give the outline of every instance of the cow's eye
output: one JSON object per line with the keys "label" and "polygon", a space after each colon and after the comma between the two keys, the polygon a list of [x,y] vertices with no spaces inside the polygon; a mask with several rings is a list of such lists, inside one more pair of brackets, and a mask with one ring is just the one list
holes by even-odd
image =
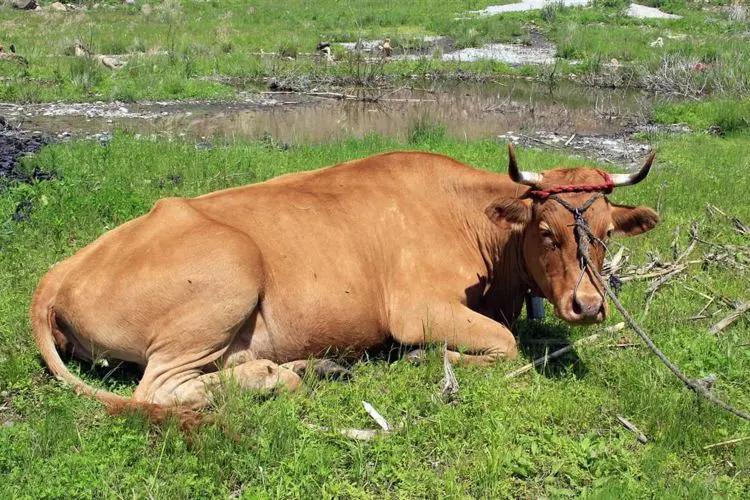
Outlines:
{"label": "cow's eye", "polygon": [[606,235],[606,239],[610,239],[613,233],[613,228],[612,230],[611,228],[607,230]]}
{"label": "cow's eye", "polygon": [[552,248],[556,248],[557,244],[551,231],[546,229],[541,229],[540,234],[543,244],[548,247]]}

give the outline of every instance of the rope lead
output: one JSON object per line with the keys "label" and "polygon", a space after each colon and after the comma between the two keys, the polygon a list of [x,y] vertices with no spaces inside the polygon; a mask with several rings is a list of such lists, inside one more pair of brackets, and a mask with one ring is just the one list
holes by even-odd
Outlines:
{"label": "rope lead", "polygon": [[547,197],[556,201],[573,214],[575,230],[578,241],[578,251],[582,264],[582,273],[579,279],[579,285],[586,268],[590,271],[604,290],[606,294],[612,301],[617,309],[631,327],[663,364],[667,366],[677,378],[698,395],[724,410],[750,422],[750,414],[739,409],[717,397],[703,384],[693,379],[689,379],[655,344],[624,307],[613,290],[591,262],[589,254],[590,242],[597,241],[603,244],[592,232],[582,214],[603,194],[600,192],[591,197],[582,207],[575,207],[555,194],[551,194]]}

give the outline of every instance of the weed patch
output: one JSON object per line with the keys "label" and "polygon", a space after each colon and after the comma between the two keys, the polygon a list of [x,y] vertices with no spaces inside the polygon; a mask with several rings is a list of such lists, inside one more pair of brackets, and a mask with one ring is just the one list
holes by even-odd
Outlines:
{"label": "weed patch", "polygon": [[738,100],[720,99],[716,100],[683,102],[674,104],[663,104],[656,106],[653,112],[653,120],[658,123],[668,124],[681,123],[686,124],[695,130],[709,131],[720,134],[728,134],[745,131],[750,128],[750,100]]}

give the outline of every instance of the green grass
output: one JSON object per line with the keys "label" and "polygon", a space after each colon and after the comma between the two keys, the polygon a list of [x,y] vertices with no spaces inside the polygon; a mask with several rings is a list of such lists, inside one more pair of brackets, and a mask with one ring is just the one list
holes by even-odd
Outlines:
{"label": "green grass", "polygon": [[[397,49],[413,49],[424,45],[424,35],[450,36],[456,48],[478,46],[489,42],[530,41],[531,22],[557,45],[562,62],[558,74],[590,75],[589,81],[601,85],[640,85],[664,90],[676,80],[707,92],[747,93],[750,88],[750,51],[744,23],[733,21],[726,12],[714,9],[725,1],[702,2],[683,0],[651,3],[685,16],[680,20],[634,20],[621,15],[627,3],[616,0],[597,2],[592,8],[549,9],[481,18],[465,16],[464,12],[511,0],[469,0],[393,2],[378,0],[339,2],[333,0],[280,2],[260,0],[249,5],[240,0],[196,2],[170,1],[150,4],[150,13],[143,10],[145,2],[140,0],[131,6],[109,1],[106,8],[92,9],[93,2],[84,2],[90,9],[79,13],[22,12],[0,7],[0,44],[14,44],[30,63],[28,67],[0,60],[0,72],[5,78],[0,86],[0,101],[20,102],[202,98],[221,99],[235,96],[237,89],[225,81],[261,84],[264,78],[304,77],[308,82],[370,83],[387,78],[463,78],[468,73],[483,77],[509,73],[534,76],[544,80],[549,70],[536,67],[513,68],[498,62],[446,63],[430,58],[419,61],[393,61],[365,66],[340,48],[333,48],[338,62],[330,66],[310,56],[319,41],[345,42],[389,37]],[[80,40],[98,54],[142,53],[130,58],[126,67],[113,72],[95,62],[85,63],[72,55],[75,41]],[[611,71],[607,66],[614,57],[623,66]],[[665,42],[661,49],[649,45],[660,36]],[[282,57],[260,56],[260,51],[276,53]],[[701,71],[692,70],[700,62]]]}
{"label": "green grass", "polygon": [[718,131],[724,134],[747,130],[750,126],[750,100],[718,99],[720,100],[696,101],[690,101],[673,104],[663,104],[657,105],[653,112],[653,120],[658,123],[668,124],[683,123],[695,130],[705,130],[711,127],[718,127]]}
{"label": "green grass", "polygon": [[[446,138],[440,129],[420,122],[405,144],[375,136],[332,144],[279,149],[273,142],[229,143],[206,151],[186,142],[147,141],[120,134],[106,147],[90,141],[48,146],[26,164],[57,171],[57,181],[5,186],[0,193],[0,386],[0,420],[13,422],[0,428],[0,497],[63,497],[271,497],[537,497],[586,496],[596,498],[685,498],[746,497],[750,484],[750,443],[704,451],[707,444],[750,433],[750,426],[695,399],[643,348],[615,349],[604,339],[544,371],[506,381],[504,374],[528,360],[529,350],[518,361],[487,368],[456,368],[461,390],[456,404],[444,404],[437,395],[442,374],[439,352],[432,351],[429,363],[419,366],[375,360],[355,364],[356,381],[345,383],[308,381],[306,391],[272,397],[232,391],[216,405],[216,422],[192,434],[182,434],[173,426],[151,427],[136,416],[109,417],[99,404],[78,396],[45,374],[32,341],[26,313],[31,292],[51,264],[78,250],[105,231],[147,211],[155,200],[167,196],[190,196],[402,147],[442,152],[482,168],[502,171],[506,163],[502,146],[490,141],[465,142]],[[656,252],[666,257],[676,228],[681,228],[683,246],[690,221],[699,220],[703,237],[713,241],[743,243],[726,222],[708,217],[703,205],[711,202],[748,223],[750,206],[747,202],[750,135],[740,131],[721,137],[702,135],[652,138],[659,152],[656,169],[644,184],[615,192],[614,201],[659,205],[664,222],[650,234],[622,242],[631,248],[636,264]],[[644,284],[627,285],[621,297],[667,353],[691,376],[719,375],[718,391],[742,408],[750,409],[750,321],[740,320],[717,338],[706,333],[711,321],[687,321],[706,301],[685,287],[747,300],[747,274],[723,267],[697,268],[663,288],[644,317]],[[362,443],[310,428],[307,424],[362,428],[374,425],[361,407],[362,400],[370,401],[388,420],[405,426],[389,436]],[[526,149],[519,151],[520,165],[538,170],[557,165],[581,165],[580,159]],[[522,335],[583,337],[591,332],[548,318],[543,326],[522,328]],[[625,415],[651,438],[642,446],[614,420],[617,414]],[[14,223],[10,217],[23,199],[34,203],[30,222]],[[118,377],[106,385],[124,392],[133,388],[129,377]],[[102,379],[85,364],[78,370],[91,381]]]}

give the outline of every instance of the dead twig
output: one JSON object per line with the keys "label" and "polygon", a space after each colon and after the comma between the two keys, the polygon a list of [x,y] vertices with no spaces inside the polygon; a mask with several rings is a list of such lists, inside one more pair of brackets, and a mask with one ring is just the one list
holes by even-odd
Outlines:
{"label": "dead twig", "polygon": [[[542,364],[546,364],[549,360],[557,358],[577,347],[580,346],[592,343],[600,337],[601,333],[597,333],[590,336],[586,337],[544,356],[540,357],[516,370],[508,373],[505,378],[513,378],[523,374]],[[625,328],[625,323],[621,322],[603,329],[603,333],[612,333],[620,331]]]}
{"label": "dead twig", "polygon": [[459,390],[459,385],[451,364],[448,358],[448,353],[447,342],[444,349],[443,366],[444,376],[442,380],[442,386],[441,393],[444,399],[449,400],[454,400]]}
{"label": "dead twig", "polygon": [[688,265],[702,263],[704,260],[691,260],[675,266],[671,265],[662,269],[648,273],[639,274],[638,270],[627,275],[621,277],[621,282],[626,282],[638,280],[657,278],[677,272],[681,272],[685,270]]}
{"label": "dead twig", "polygon": [[347,428],[335,429],[328,427],[308,423],[306,426],[316,431],[325,432],[335,432],[351,439],[363,441],[368,441],[378,436],[386,433],[380,429],[365,429]]}
{"label": "dead twig", "polygon": [[695,320],[704,319],[710,316],[708,316],[704,314],[705,312],[715,300],[715,297],[710,297],[710,299],[700,311],[688,319],[689,320]]}
{"label": "dead twig", "polygon": [[621,343],[614,344],[609,347],[622,348],[626,348],[637,347],[638,344],[630,342],[619,342]]}
{"label": "dead twig", "polygon": [[750,310],[750,301],[738,304],[729,314],[720,321],[714,325],[709,329],[709,333],[716,335],[720,333],[723,330]]}
{"label": "dead twig", "polygon": [[711,448],[721,447],[734,444],[745,441],[750,440],[750,436],[741,437],[729,440],[708,445],[703,447],[704,450],[713,449]]}
{"label": "dead twig", "polygon": [[649,441],[647,438],[634,424],[625,418],[617,414],[616,418],[623,426],[634,434],[635,434],[636,438],[640,443],[645,444]]}

